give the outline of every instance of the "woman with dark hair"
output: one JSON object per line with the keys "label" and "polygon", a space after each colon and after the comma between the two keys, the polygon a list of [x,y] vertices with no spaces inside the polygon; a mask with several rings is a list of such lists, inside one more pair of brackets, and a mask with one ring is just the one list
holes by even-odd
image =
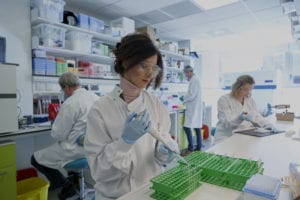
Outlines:
{"label": "woman with dark hair", "polygon": [[171,137],[169,133],[170,127],[170,120],[168,111],[158,98],[149,93],[146,89],[152,85],[154,89],[158,88],[162,82],[163,67],[161,55],[150,39],[146,35],[140,34],[133,34],[124,37],[117,45],[114,53],[116,57],[115,62],[115,70],[120,76],[120,82],[111,93],[100,98],[93,106],[89,114],[87,122],[87,130],[84,145],[92,176],[95,181],[96,199],[114,199],[119,197],[145,183],[160,173],[163,165],[167,164],[173,160],[174,154],[156,140],[149,132],[154,132],[160,136],[168,145],[178,149],[178,145]]}
{"label": "woman with dark hair", "polygon": [[234,129],[245,127],[253,126],[253,124],[256,124],[267,129],[276,131],[276,128],[261,115],[258,110],[255,102],[251,95],[252,90],[255,83],[254,79],[248,75],[243,75],[238,77],[234,84],[232,85],[232,89],[230,94],[223,95],[218,101],[218,118],[219,120],[217,124],[215,136],[215,141],[218,142],[231,136]]}

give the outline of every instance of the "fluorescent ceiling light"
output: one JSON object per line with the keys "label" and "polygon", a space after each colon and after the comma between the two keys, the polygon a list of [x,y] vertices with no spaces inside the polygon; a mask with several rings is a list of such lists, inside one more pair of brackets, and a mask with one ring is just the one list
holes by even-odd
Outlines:
{"label": "fluorescent ceiling light", "polygon": [[220,7],[234,3],[240,1],[238,0],[195,0],[193,1],[199,5],[199,6],[205,10],[207,10]]}

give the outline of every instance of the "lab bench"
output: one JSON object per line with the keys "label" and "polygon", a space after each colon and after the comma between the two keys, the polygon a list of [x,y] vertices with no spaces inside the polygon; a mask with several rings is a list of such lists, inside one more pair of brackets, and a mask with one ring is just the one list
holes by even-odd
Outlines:
{"label": "lab bench", "polygon": [[34,152],[44,148],[54,143],[56,141],[50,136],[51,130],[50,126],[46,126],[48,127],[37,127],[31,128],[21,129],[17,131],[8,133],[1,133],[0,136],[0,142],[8,140],[14,141],[15,142],[16,150],[16,166],[17,170],[32,167],[30,163],[31,156]]}
{"label": "lab bench", "polygon": [[[235,134],[207,150],[207,152],[210,152],[222,155],[226,155],[234,157],[256,160],[261,159],[264,164],[264,174],[278,178],[289,175],[289,162],[299,162],[300,158],[300,141],[294,140],[283,133],[265,137],[256,137],[238,134]],[[185,200],[220,200],[218,199],[229,200],[239,199],[241,192],[234,190],[205,183],[204,183],[187,198]],[[148,200],[153,199],[149,196],[154,192],[150,190],[151,183],[149,182],[144,185],[129,193],[119,198],[118,200],[124,200],[139,199]],[[293,122],[276,122],[276,125],[280,128],[286,130],[293,129],[298,131],[300,127],[300,120],[297,119]],[[290,194],[288,189],[283,187],[280,193],[279,200],[284,200],[291,199]]]}

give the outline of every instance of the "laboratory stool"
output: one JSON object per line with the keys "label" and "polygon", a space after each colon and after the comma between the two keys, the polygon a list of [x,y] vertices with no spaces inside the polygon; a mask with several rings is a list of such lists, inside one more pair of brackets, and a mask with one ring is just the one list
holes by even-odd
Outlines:
{"label": "laboratory stool", "polygon": [[85,191],[84,174],[84,170],[88,168],[88,164],[86,158],[81,158],[76,160],[75,160],[68,163],[64,166],[64,169],[68,171],[72,171],[75,175],[79,177],[79,191],[77,191],[79,195],[79,199],[81,200],[85,199],[85,195],[86,195]]}
{"label": "laboratory stool", "polygon": [[211,131],[211,135],[214,136],[215,136],[216,128],[214,126]]}

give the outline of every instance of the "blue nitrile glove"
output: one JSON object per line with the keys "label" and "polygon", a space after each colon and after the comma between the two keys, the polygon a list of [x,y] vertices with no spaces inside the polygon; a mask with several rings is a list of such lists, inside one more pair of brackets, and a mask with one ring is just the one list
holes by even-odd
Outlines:
{"label": "blue nitrile glove", "polygon": [[155,155],[156,158],[159,162],[159,164],[164,165],[168,164],[173,161],[176,156],[177,158],[176,153],[172,152],[174,151],[177,152],[179,155],[179,148],[177,143],[175,142],[169,142],[170,148],[173,150],[171,150],[163,144],[160,143],[157,149],[157,153]]}
{"label": "blue nitrile glove", "polygon": [[135,113],[130,114],[127,118],[125,124],[122,135],[122,139],[128,144],[133,144],[142,136],[150,130],[151,124],[149,114],[145,111],[139,116]]}
{"label": "blue nitrile glove", "polygon": [[76,142],[79,146],[83,146],[84,144],[84,135],[79,136],[76,140]]}
{"label": "blue nitrile glove", "polygon": [[251,114],[247,113],[243,113],[245,112],[241,113],[239,116],[239,119],[243,121],[244,120],[249,121],[253,121],[253,116]]}
{"label": "blue nitrile glove", "polygon": [[270,123],[271,124],[267,124],[262,127],[265,129],[270,130],[274,132],[277,132],[278,130],[274,125]]}
{"label": "blue nitrile glove", "polygon": [[159,151],[160,157],[163,158],[164,162],[164,163],[168,163],[172,161],[175,157],[175,153],[168,149],[165,145],[161,144],[158,151]]}
{"label": "blue nitrile glove", "polygon": [[270,103],[267,103],[267,111],[266,116],[268,116],[272,114],[273,112],[272,111],[272,107]]}
{"label": "blue nitrile glove", "polygon": [[180,101],[184,102],[184,96],[182,96],[178,99],[180,99]]}

